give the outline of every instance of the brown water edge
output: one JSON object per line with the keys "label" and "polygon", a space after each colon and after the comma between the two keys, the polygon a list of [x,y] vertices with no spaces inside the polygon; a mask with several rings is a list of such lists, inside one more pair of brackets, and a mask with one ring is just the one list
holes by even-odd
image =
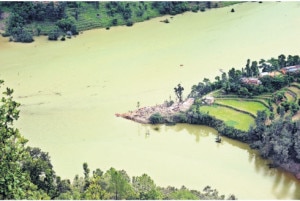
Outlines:
{"label": "brown water edge", "polygon": [[276,169],[269,170],[265,161],[260,159],[249,147],[238,142],[225,140],[218,146],[214,141],[216,133],[213,129],[201,126],[177,125],[173,127],[160,126],[158,131],[150,131],[150,135],[144,135],[148,126],[114,117],[116,112],[134,110],[138,101],[142,107],[159,104],[173,96],[173,88],[180,82],[185,89],[184,96],[188,94],[190,87],[207,77],[214,79],[221,67],[225,71],[232,67],[244,66],[247,59],[257,60],[281,54],[299,54],[299,40],[300,30],[297,29],[299,16],[299,2],[282,3],[266,2],[262,4],[254,3],[245,3],[234,7],[236,12],[232,15],[227,8],[201,13],[187,13],[175,16],[169,24],[160,23],[158,19],[136,24],[132,27],[117,27],[110,30],[97,30],[87,31],[75,38],[64,42],[50,42],[44,37],[36,38],[36,42],[29,44],[8,43],[6,38],[0,38],[0,77],[5,80],[7,86],[14,88],[16,99],[22,103],[21,116],[16,125],[29,140],[30,146],[37,146],[50,153],[51,160],[58,175],[72,179],[75,174],[82,174],[82,163],[87,161],[91,169],[100,168],[105,171],[111,167],[126,170],[130,176],[149,174],[157,184],[162,186],[173,185],[178,187],[184,185],[190,188],[201,189],[208,184],[225,194],[234,193],[239,199],[299,199],[299,182],[290,175]]}

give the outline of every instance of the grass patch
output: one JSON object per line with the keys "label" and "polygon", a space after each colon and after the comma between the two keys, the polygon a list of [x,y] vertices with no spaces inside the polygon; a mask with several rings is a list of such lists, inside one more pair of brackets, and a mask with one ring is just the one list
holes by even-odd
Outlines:
{"label": "grass patch", "polygon": [[234,128],[246,131],[249,129],[250,125],[254,124],[254,118],[253,118],[249,115],[242,113],[226,107],[219,106],[213,105],[215,106],[201,106],[199,111],[207,113],[223,121],[224,121],[225,124],[229,126],[233,126]]}
{"label": "grass patch", "polygon": [[267,108],[262,104],[258,102],[250,101],[235,100],[229,99],[222,100],[218,99],[220,100],[216,100],[216,104],[217,103],[230,106],[236,108],[240,110],[246,111],[256,116],[258,110],[259,111],[266,110],[268,114],[269,112],[268,108]]}
{"label": "grass patch", "polygon": [[287,91],[284,95],[286,98],[288,102],[294,102],[295,101],[294,97],[289,93]]}
{"label": "grass patch", "polygon": [[298,98],[299,96],[300,98],[300,89],[296,87],[290,86],[292,87],[287,88],[296,94]]}

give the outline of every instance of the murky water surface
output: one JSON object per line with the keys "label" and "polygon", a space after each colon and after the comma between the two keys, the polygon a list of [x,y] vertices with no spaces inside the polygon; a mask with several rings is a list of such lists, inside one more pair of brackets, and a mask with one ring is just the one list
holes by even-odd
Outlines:
{"label": "murky water surface", "polygon": [[[217,189],[223,194],[234,193],[239,199],[300,199],[300,183],[290,175],[278,170],[266,168],[267,162],[260,159],[247,145],[228,139],[219,144],[214,143],[215,130],[203,126],[179,125],[171,127],[159,126],[158,132],[152,127],[139,124],[115,117],[115,113],[136,109],[138,100],[142,106],[159,104],[170,97],[174,99],[173,88],[180,82],[185,88],[184,95],[188,94],[192,85],[197,83],[207,76],[211,79],[220,74],[219,68],[227,70],[232,67],[243,67],[248,59],[258,60],[264,58],[276,57],[280,54],[300,54],[300,28],[300,2],[276,2],[260,4],[256,3],[245,3],[234,6],[236,13],[230,13],[231,8],[224,8],[201,13],[188,13],[170,18],[170,25],[158,22],[166,17],[158,18],[129,27],[119,27],[108,30],[97,30],[87,31],[73,39],[62,42],[50,42],[44,37],[36,38],[36,42],[29,44],[8,43],[6,38],[0,38],[0,77],[5,80],[6,85],[15,89],[15,98],[22,103],[20,120],[16,124],[24,136],[30,140],[30,145],[37,146],[50,153],[57,174],[65,178],[73,179],[75,174],[83,175],[82,164],[87,161],[91,169],[99,168],[106,170],[111,167],[126,170],[131,177],[147,173],[161,186],[173,185],[177,187],[183,185],[195,189],[203,189],[207,184]],[[150,136],[144,135],[150,129]]]}

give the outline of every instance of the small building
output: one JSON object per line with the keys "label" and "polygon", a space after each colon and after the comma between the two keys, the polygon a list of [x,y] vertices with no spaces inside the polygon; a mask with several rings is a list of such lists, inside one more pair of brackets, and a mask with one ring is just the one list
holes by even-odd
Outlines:
{"label": "small building", "polygon": [[261,83],[261,81],[257,78],[252,78],[254,77],[248,78],[243,77],[243,78],[240,79],[242,83],[247,84],[256,85],[260,85]]}
{"label": "small building", "polygon": [[261,72],[259,76],[261,77],[268,76],[271,74],[268,72],[262,72],[262,74]]}
{"label": "small building", "polygon": [[267,76],[274,77],[279,75],[281,74],[277,71],[274,71],[270,72],[264,72],[260,73],[259,77],[263,77]]}
{"label": "small building", "polygon": [[300,65],[294,65],[296,66],[291,66],[285,67],[279,70],[284,74],[289,73],[300,72]]}
{"label": "small building", "polygon": [[202,101],[206,104],[210,105],[214,103],[214,97],[210,96],[207,96],[202,99]]}

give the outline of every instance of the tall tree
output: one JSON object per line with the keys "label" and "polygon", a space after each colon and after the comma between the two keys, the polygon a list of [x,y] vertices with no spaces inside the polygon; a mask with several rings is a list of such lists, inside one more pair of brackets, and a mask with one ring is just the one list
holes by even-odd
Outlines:
{"label": "tall tree", "polygon": [[175,93],[177,97],[179,100],[179,102],[182,102],[182,93],[184,89],[181,85],[182,84],[178,84],[178,86],[174,88]]}
{"label": "tall tree", "polygon": [[116,169],[112,168],[110,168],[104,175],[103,177],[107,184],[107,186],[106,190],[110,193],[112,194],[111,199],[117,199],[115,200],[122,199],[133,199],[137,197],[138,196],[133,194],[135,194],[132,185],[130,184],[130,180],[128,176],[125,171],[117,171]]}
{"label": "tall tree", "polygon": [[161,193],[157,188],[153,180],[146,174],[141,175],[143,176],[133,177],[132,181],[133,185],[133,186],[136,192],[138,192],[140,201],[141,200],[157,200],[162,199],[162,197]]}
{"label": "tall tree", "polygon": [[43,190],[53,199],[56,195],[57,197],[55,181],[56,177],[48,153],[43,152],[40,148],[35,148],[27,147],[26,151],[28,151],[30,155],[29,159],[24,162],[23,167],[23,171],[27,171],[29,173],[31,180],[34,184],[38,186],[38,188]]}
{"label": "tall tree", "polygon": [[85,180],[84,190],[86,190],[88,188],[89,184],[89,178],[90,180],[89,176],[90,170],[88,167],[88,164],[86,163],[83,164],[84,174],[84,182]]}
{"label": "tall tree", "polygon": [[249,77],[253,74],[252,73],[250,66],[250,59],[247,59],[247,62],[245,68],[246,72],[246,76]]}
{"label": "tall tree", "polygon": [[257,61],[253,61],[250,68],[251,68],[252,75],[250,76],[258,76],[259,75],[259,71],[257,63]]}
{"label": "tall tree", "polygon": [[282,68],[286,66],[286,59],[285,61],[286,57],[284,54],[282,54],[278,56],[278,61],[280,68]]}

